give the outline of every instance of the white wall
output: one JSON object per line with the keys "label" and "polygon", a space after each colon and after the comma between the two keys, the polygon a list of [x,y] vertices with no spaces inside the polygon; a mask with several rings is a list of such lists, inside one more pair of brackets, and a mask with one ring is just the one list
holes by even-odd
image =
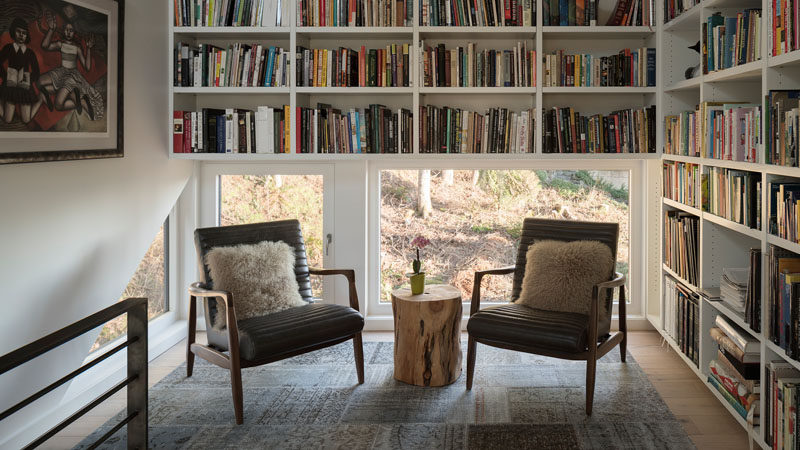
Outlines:
{"label": "white wall", "polygon": [[[124,78],[125,158],[119,159],[0,166],[0,281],[3,309],[0,319],[0,354],[4,354],[109,305],[117,300],[182,189],[192,170],[191,162],[167,160],[168,133],[165,124],[167,117],[167,22],[163,0],[128,0],[126,4]],[[0,411],[80,365],[86,356],[97,332],[91,333],[34,363],[0,376]],[[15,446],[12,439],[21,428],[56,407],[63,399],[65,390],[60,390],[0,424],[0,447]]]}

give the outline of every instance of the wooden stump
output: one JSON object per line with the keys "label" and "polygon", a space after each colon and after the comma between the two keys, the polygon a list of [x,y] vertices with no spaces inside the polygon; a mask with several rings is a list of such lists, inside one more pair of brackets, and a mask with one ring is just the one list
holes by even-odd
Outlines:
{"label": "wooden stump", "polygon": [[462,311],[461,293],[457,288],[446,285],[427,285],[423,294],[413,296],[409,289],[399,289],[392,292],[392,304],[394,320],[394,378],[405,383],[421,386],[443,386],[455,382],[462,372],[462,354],[460,346],[460,326]]}

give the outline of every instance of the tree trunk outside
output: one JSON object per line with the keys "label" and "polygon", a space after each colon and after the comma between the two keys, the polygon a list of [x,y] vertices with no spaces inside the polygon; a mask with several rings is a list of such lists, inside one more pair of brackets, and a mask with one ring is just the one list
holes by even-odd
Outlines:
{"label": "tree trunk outside", "polygon": [[475,186],[477,185],[480,178],[481,172],[480,170],[473,170],[472,179],[472,185]]}
{"label": "tree trunk outside", "polygon": [[454,171],[452,170],[444,170],[442,171],[443,181],[445,186],[453,186],[454,184]]}
{"label": "tree trunk outside", "polygon": [[417,212],[421,217],[426,218],[432,213],[432,207],[430,193],[430,183],[431,177],[430,170],[418,170]]}

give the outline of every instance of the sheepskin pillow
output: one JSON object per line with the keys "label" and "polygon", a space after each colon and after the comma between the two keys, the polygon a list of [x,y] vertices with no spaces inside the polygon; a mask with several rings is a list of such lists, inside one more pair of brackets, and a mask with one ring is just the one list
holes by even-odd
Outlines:
{"label": "sheepskin pillow", "polygon": [[[526,266],[520,296],[516,302],[533,308],[554,311],[590,314],[592,290],[595,284],[609,280],[614,266],[611,250],[607,245],[596,241],[578,241],[566,242],[547,240],[531,244],[526,254]],[[599,314],[606,314],[605,305]]]}
{"label": "sheepskin pillow", "polygon": [[[253,245],[244,244],[235,246],[213,248],[205,255],[214,289],[230,291],[233,295],[237,321],[276,312],[296,306],[306,305],[299,293],[299,289],[294,270],[295,259],[294,248],[283,242],[264,241]],[[214,328],[221,329],[225,327],[225,314],[216,314]],[[218,306],[219,311],[225,311],[223,304]]]}

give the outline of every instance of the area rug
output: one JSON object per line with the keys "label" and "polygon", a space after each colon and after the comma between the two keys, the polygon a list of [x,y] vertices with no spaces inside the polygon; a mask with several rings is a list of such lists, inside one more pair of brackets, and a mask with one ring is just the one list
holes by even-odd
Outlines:
{"label": "area rug", "polygon": [[[623,364],[616,349],[598,361],[593,416],[587,417],[584,411],[585,362],[567,361],[478,345],[475,379],[472,391],[465,391],[466,372],[452,385],[433,389],[412,386],[393,380],[393,342],[364,342],[366,379],[364,385],[357,385],[351,341],[339,345],[275,363],[243,371],[244,401],[244,425],[235,426],[228,372],[198,358],[192,378],[187,378],[184,363],[150,390],[149,440],[151,448],[233,449],[260,448],[299,449],[335,448],[352,449],[605,449],[691,449],[695,446],[630,354]],[[121,413],[77,446],[83,449],[123,418]],[[102,448],[125,448],[125,428],[107,440]]]}

